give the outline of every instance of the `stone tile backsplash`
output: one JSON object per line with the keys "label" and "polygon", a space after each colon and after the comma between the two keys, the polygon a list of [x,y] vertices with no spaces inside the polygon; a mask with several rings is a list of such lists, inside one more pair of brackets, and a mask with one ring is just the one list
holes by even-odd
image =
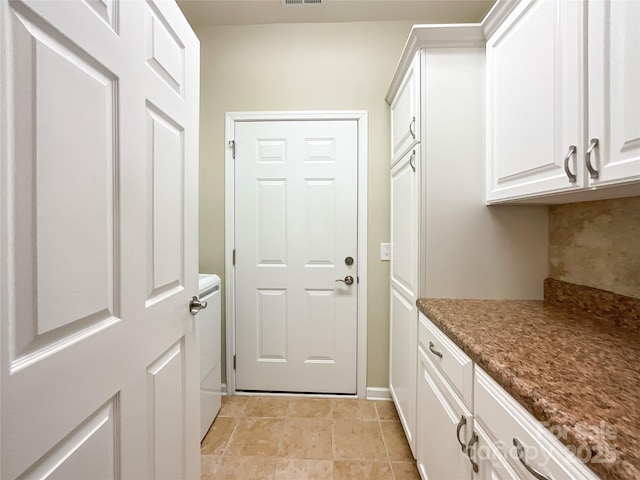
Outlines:
{"label": "stone tile backsplash", "polygon": [[640,196],[626,198],[549,206],[549,277],[580,285],[584,285],[614,292],[623,295],[640,298]]}

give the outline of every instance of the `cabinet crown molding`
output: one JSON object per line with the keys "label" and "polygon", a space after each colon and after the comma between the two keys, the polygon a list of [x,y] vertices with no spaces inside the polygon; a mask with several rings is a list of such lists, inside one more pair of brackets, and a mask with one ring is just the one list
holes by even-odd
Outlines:
{"label": "cabinet crown molding", "polygon": [[384,100],[390,105],[416,53],[423,48],[449,48],[472,47],[484,47],[485,39],[482,24],[471,24],[413,25],[409,37],[405,45],[391,83]]}
{"label": "cabinet crown molding", "polygon": [[485,39],[488,39],[511,12],[520,2],[522,0],[498,0],[484,18],[481,23]]}
{"label": "cabinet crown molding", "polygon": [[401,83],[403,78],[417,51],[424,48],[484,47],[486,39],[490,37],[496,29],[521,0],[498,0],[480,23],[446,24],[419,24],[413,26],[398,63],[392,81],[385,98],[388,104],[391,103]]}

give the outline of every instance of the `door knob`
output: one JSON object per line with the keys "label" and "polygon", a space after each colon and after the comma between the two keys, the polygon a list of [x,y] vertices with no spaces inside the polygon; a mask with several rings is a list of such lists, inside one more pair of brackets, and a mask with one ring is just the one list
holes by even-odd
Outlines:
{"label": "door knob", "polygon": [[195,315],[202,309],[203,309],[207,308],[207,303],[208,302],[199,300],[197,296],[193,296],[190,301],[189,306],[189,310],[191,315]]}
{"label": "door knob", "polygon": [[347,276],[343,279],[338,279],[334,282],[342,282],[346,284],[347,285],[352,285],[354,282],[354,280],[353,276]]}

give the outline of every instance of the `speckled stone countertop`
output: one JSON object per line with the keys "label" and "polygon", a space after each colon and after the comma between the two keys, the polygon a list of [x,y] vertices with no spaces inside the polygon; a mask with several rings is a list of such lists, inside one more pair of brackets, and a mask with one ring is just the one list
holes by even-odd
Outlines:
{"label": "speckled stone countertop", "polygon": [[566,434],[561,441],[575,450],[586,443],[591,449],[592,458],[616,458],[610,462],[588,464],[601,478],[609,480],[640,480],[640,300],[548,279],[545,283],[545,301],[426,299],[419,299],[417,303],[420,310],[536,418],[556,432],[561,426]]}

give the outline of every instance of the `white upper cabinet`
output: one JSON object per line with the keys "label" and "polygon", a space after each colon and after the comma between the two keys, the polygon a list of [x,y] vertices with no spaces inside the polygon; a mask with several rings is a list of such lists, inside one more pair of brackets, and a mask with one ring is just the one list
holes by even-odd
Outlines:
{"label": "white upper cabinet", "polygon": [[589,89],[588,146],[597,143],[585,160],[589,170],[590,182],[594,185],[606,185],[640,180],[640,2],[635,1],[589,2],[589,50],[588,83]]}
{"label": "white upper cabinet", "polygon": [[414,145],[420,141],[420,55],[416,54],[406,73],[398,91],[391,105],[391,164],[393,165]]}
{"label": "white upper cabinet", "polygon": [[487,42],[487,200],[491,201],[582,188],[584,180],[582,170],[577,167],[582,141],[580,130],[583,89],[581,85],[582,31],[582,4],[578,2],[563,2],[540,0],[524,0]]}
{"label": "white upper cabinet", "polygon": [[[532,200],[553,203],[640,194],[640,124],[640,31],[637,27],[640,21],[640,3],[636,1],[582,1],[522,0],[491,35],[487,43],[487,173],[486,198],[488,203]],[[607,186],[625,186],[617,189],[590,191]]]}

